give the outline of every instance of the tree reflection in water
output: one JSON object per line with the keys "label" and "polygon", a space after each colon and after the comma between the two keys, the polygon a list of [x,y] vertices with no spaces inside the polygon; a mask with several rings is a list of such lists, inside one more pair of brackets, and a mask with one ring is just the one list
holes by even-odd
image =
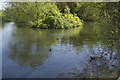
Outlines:
{"label": "tree reflection in water", "polygon": [[[82,70],[78,69],[81,67],[81,63],[80,62],[79,67],[75,66],[71,69],[73,71],[69,71],[69,70],[59,74],[58,77],[67,78],[71,78],[75,77],[80,78],[117,78],[119,76],[120,70],[119,71],[120,67],[120,37],[119,33],[120,31],[118,31],[118,27],[117,25],[111,26],[114,24],[106,24],[104,28],[102,27],[103,25],[99,23],[94,23],[96,22],[88,24],[88,23],[85,24],[85,28],[82,31],[81,30],[79,35],[73,36],[68,39],[70,39],[69,43],[72,43],[77,49],[78,50],[82,50],[81,53],[83,52],[85,55],[88,51],[92,54],[89,54],[88,56],[89,60],[87,59],[88,62],[84,64],[84,68]],[[87,47],[91,50],[87,50],[87,48],[82,48],[87,44]],[[90,61],[90,57],[92,57],[95,59],[91,61]],[[78,61],[82,60],[79,57]],[[100,57],[101,55],[103,56],[102,58]],[[66,39],[64,38],[62,39],[64,39],[63,41]],[[84,53],[83,51],[84,51],[86,52]],[[115,30],[116,27],[116,32]]]}
{"label": "tree reflection in water", "polygon": [[[64,77],[68,78],[69,77],[74,78],[72,77],[87,78],[85,77],[92,78],[106,78],[114,78],[119,76],[120,62],[120,35],[119,37],[120,32],[118,27],[117,26],[117,25],[110,23],[112,24],[105,23],[92,22],[88,23],[85,23],[84,28],[79,28],[64,30],[55,30],[57,29],[44,30],[25,28],[20,27],[16,28],[16,30],[12,32],[12,36],[10,40],[8,42],[8,47],[3,46],[3,52],[7,54],[8,58],[12,60],[21,66],[29,66],[33,68],[34,69],[38,68],[39,69],[44,64],[47,64],[49,58],[53,61],[58,61],[61,63],[58,65],[54,65],[55,68],[61,69],[60,66],[64,67],[64,64],[72,66],[72,68],[69,68],[65,67],[64,69],[60,70],[62,72],[57,73],[53,73],[56,77],[60,77],[60,78]],[[75,63],[71,64],[71,65],[64,60],[69,60],[70,60],[69,57],[72,57],[71,62],[74,62],[72,59],[75,57]],[[90,61],[90,57],[94,57],[94,59]],[[61,60],[57,60],[55,57],[59,58]],[[53,67],[53,65],[46,65],[48,66]],[[47,72],[48,75],[52,73],[48,72]],[[6,39],[3,36],[3,40]],[[100,58],[101,54],[103,57]],[[47,67],[44,65],[45,69]],[[69,55],[68,59],[63,58],[67,58]],[[6,51],[4,50],[7,49]],[[66,62],[61,62],[64,61]]]}

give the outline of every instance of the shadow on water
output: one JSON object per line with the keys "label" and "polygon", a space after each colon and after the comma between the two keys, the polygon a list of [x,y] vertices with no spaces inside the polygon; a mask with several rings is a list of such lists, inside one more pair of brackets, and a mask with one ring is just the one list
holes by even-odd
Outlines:
{"label": "shadow on water", "polygon": [[[77,50],[80,50],[81,53],[77,53],[79,56],[82,53],[86,54],[87,58],[85,56],[84,58],[88,59],[88,58],[90,59],[86,61],[89,63],[85,63],[84,66],[85,67],[81,69],[83,70],[80,70],[81,64],[83,65],[84,64],[80,63],[79,64],[80,66],[75,66],[71,68],[71,71],[69,70],[65,72],[59,74],[58,77],[67,78],[71,78],[75,77],[80,78],[113,78],[117,78],[119,76],[120,70],[119,71],[120,67],[119,68],[120,64],[120,37],[119,32],[120,32],[117,27],[118,27],[117,25],[109,24],[102,23],[102,24],[95,22],[93,23],[87,23],[84,25],[84,29],[81,30],[79,34],[80,35],[73,36],[69,38],[70,41]],[[79,57],[78,61],[81,62],[81,60]],[[104,25],[105,27],[102,26]]]}
{"label": "shadow on water", "polygon": [[[3,77],[9,78],[8,77],[35,78],[45,78],[43,77],[50,78],[56,77],[65,78],[63,77],[70,78],[76,77],[83,78],[112,78],[110,77],[115,78],[119,76],[119,71],[120,67],[120,41],[119,30],[116,26],[115,24],[111,24],[94,22],[89,22],[91,23],[85,23],[85,24],[82,29],[81,27],[65,30],[50,29],[50,30],[25,28],[21,27],[15,27],[17,26],[13,23],[8,23],[3,26],[5,26],[2,31],[2,38],[3,44],[2,48],[3,58]],[[10,73],[12,72],[13,74]],[[15,75],[18,74],[20,75]]]}

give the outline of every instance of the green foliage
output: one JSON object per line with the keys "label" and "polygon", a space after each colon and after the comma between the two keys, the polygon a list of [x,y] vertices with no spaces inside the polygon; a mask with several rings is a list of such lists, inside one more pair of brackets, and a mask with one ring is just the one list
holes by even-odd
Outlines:
{"label": "green foliage", "polygon": [[3,22],[7,22],[11,21],[11,19],[8,12],[7,14],[5,11],[1,11],[1,15],[2,19]]}
{"label": "green foliage", "polygon": [[64,8],[64,13],[69,14],[70,12],[70,8],[66,6],[65,10]]}
{"label": "green foliage", "polygon": [[79,26],[82,24],[82,20],[81,20],[76,16],[78,15],[74,15],[70,13],[70,9],[67,5],[66,8],[65,6],[64,13],[61,13],[59,9],[57,7],[56,3],[47,3],[31,2],[33,3],[27,2],[21,2],[23,3],[14,2],[16,3],[10,2],[8,7],[6,8],[5,13],[9,13],[9,15],[5,14],[5,16],[3,16],[3,21],[4,19],[4,17],[8,17],[8,15],[10,19],[18,24],[22,23],[23,24],[28,24],[34,27],[45,28],[54,28],[58,29],[65,28],[71,28]]}
{"label": "green foliage", "polygon": [[[119,7],[120,7],[119,3],[112,3],[94,2],[85,2],[87,3],[81,2],[69,2],[53,3],[35,2],[20,2],[22,3],[16,2],[10,2],[4,11],[4,14],[2,16],[3,21],[13,21],[19,24],[19,23],[30,24],[31,26],[43,28],[70,28],[78,26],[82,24],[82,21],[83,20],[87,22],[88,21],[93,21],[104,22],[111,21],[118,24],[119,14]],[[81,20],[79,19],[83,19]],[[75,15],[76,14],[78,15]]]}
{"label": "green foliage", "polygon": [[65,6],[68,6],[70,8],[70,12],[73,14],[76,13],[79,17],[81,19],[85,21],[101,21],[99,22],[103,21],[114,20],[112,21],[117,22],[119,18],[119,6],[120,8],[119,2],[114,3],[113,1],[113,3],[95,2],[84,2],[86,3],[82,2],[75,2],[69,3],[71,2],[67,2],[63,3],[57,3],[58,6],[61,11],[62,11],[62,13],[65,8]]}
{"label": "green foliage", "polygon": [[46,28],[54,28],[59,29],[66,28],[64,29],[72,28],[82,25],[83,21],[78,18],[77,15],[74,15],[70,13],[70,9],[67,7],[66,6],[65,13],[60,13],[60,11],[58,10],[50,10],[50,11],[45,13],[44,15],[46,16],[40,19],[37,19],[39,20],[32,23],[33,25],[33,27]]}
{"label": "green foliage", "polygon": [[[48,12],[48,11],[53,9],[57,9],[57,5],[56,7],[54,3],[45,3],[39,2],[41,3],[37,2],[31,2],[33,3],[29,2],[9,2],[8,6],[5,11],[5,16],[9,17],[7,16],[9,16],[10,19],[15,22],[19,24],[20,23],[31,24],[31,22],[35,22],[36,21],[40,18],[41,18],[45,17],[44,13]],[[8,15],[6,14],[9,13]]]}

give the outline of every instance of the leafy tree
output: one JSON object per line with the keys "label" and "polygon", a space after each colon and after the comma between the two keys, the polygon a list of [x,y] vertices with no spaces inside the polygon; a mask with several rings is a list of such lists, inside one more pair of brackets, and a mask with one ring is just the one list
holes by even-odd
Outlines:
{"label": "leafy tree", "polygon": [[32,25],[33,27],[48,28],[70,28],[74,27],[79,26],[82,24],[82,20],[79,20],[79,18],[77,16],[70,13],[70,9],[71,8],[67,7],[64,9],[64,13],[61,13],[59,9],[58,9],[56,4],[54,3],[47,3],[31,2],[33,3],[27,2],[20,2],[22,3],[17,2],[13,3],[14,2],[10,2],[8,5],[10,6],[8,7],[7,7],[5,11],[7,12],[11,12],[9,14],[11,19],[13,19],[11,20],[19,24],[20,23],[22,23],[23,25],[23,23]]}

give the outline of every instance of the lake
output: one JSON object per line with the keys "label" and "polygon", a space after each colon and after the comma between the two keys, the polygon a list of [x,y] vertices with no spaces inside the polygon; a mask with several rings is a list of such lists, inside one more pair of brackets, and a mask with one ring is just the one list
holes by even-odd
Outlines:
{"label": "lake", "polygon": [[41,29],[25,27],[25,26],[20,27],[13,22],[8,22],[10,23],[4,23],[2,28],[0,28],[0,33],[2,33],[1,38],[2,36],[2,74],[3,78],[116,78],[119,76],[120,70],[120,41],[119,32],[114,24],[110,23],[106,23],[90,22],[84,24],[83,27],[79,27],[72,29]]}

